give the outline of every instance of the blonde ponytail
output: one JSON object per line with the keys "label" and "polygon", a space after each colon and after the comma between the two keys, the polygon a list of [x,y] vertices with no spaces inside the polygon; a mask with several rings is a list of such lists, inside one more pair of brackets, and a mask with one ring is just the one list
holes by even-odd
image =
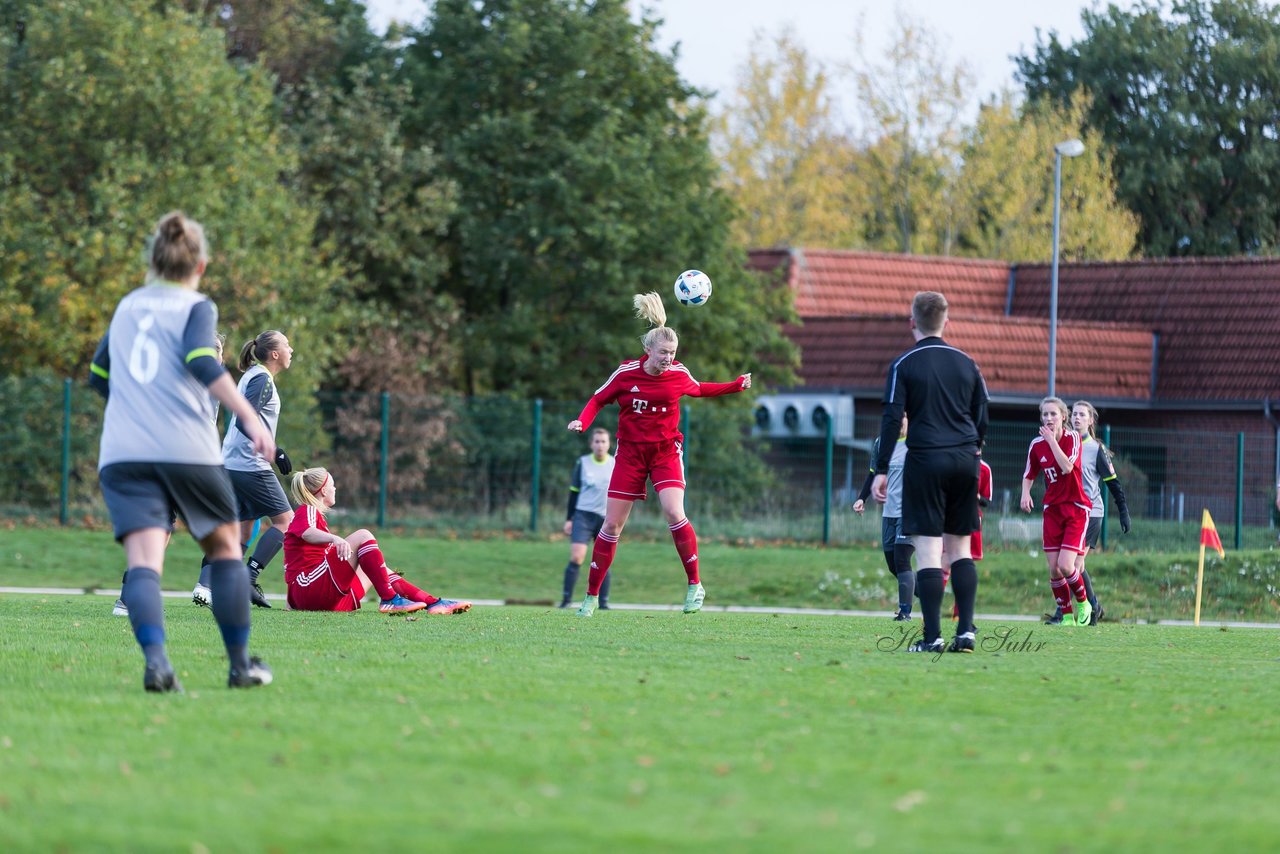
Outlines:
{"label": "blonde ponytail", "polygon": [[636,294],[633,298],[633,304],[637,316],[648,321],[653,327],[640,339],[647,350],[660,342],[669,343],[678,343],[678,336],[674,330],[665,326],[667,317],[664,305],[660,296],[655,292],[649,292],[644,294]]}

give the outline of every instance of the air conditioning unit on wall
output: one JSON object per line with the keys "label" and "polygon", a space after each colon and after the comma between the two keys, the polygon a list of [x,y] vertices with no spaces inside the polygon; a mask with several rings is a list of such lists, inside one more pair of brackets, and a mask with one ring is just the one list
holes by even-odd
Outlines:
{"label": "air conditioning unit on wall", "polygon": [[854,404],[851,396],[826,393],[801,393],[760,396],[756,402],[754,435],[775,438],[798,438],[825,439],[830,421],[834,442],[841,444],[853,443],[854,415]]}

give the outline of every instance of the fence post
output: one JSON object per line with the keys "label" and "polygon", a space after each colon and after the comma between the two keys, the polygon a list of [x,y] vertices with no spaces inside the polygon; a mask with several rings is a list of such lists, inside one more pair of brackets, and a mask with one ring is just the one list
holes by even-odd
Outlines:
{"label": "fence post", "polygon": [[379,489],[377,519],[377,524],[381,529],[386,523],[386,509],[388,486],[389,426],[389,393],[384,390],[381,395],[379,481]]}
{"label": "fence post", "polygon": [[543,400],[539,397],[533,401],[532,420],[532,435],[531,439],[532,455],[530,521],[529,526],[530,532],[536,532],[538,525],[540,490],[540,467]]}
{"label": "fence post", "polygon": [[1234,547],[1238,552],[1242,547],[1244,488],[1244,445],[1245,435],[1242,431],[1237,434],[1236,490],[1235,515],[1235,528]]}
{"label": "fence post", "polygon": [[834,417],[827,417],[826,422],[824,474],[823,514],[823,522],[822,541],[825,546],[830,544],[830,521],[832,498],[834,443]]}
{"label": "fence post", "polygon": [[69,377],[64,380],[63,395],[63,435],[61,459],[60,510],[59,517],[60,525],[64,526],[68,524],[69,487],[70,463],[71,427],[71,403],[72,381]]}
{"label": "fence post", "polygon": [[[1103,512],[1101,523],[1100,538],[1101,549],[1106,550],[1108,544],[1107,505],[1107,495],[1108,489],[1102,488],[1103,484],[1099,483],[1099,492],[1101,497]],[[1103,446],[1108,449],[1110,448],[1110,425],[1103,427]]]}

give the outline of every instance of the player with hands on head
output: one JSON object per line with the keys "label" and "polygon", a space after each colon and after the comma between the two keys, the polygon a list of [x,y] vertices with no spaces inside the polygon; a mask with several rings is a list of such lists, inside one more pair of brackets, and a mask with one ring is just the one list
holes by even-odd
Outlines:
{"label": "player with hands on head", "polygon": [[1045,397],[1039,407],[1041,424],[1037,436],[1029,446],[1020,499],[1020,508],[1029,513],[1035,506],[1029,490],[1042,473],[1046,484],[1043,500],[1043,523],[1042,546],[1047,562],[1052,590],[1061,616],[1049,619],[1048,624],[1090,625],[1093,611],[1075,558],[1085,551],[1085,538],[1091,504],[1084,490],[1080,460],[1082,443],[1078,433],[1066,426],[1070,413],[1064,401],[1056,397]]}
{"label": "player with hands on head", "polygon": [[646,480],[653,484],[688,581],[683,613],[697,613],[703,606],[705,591],[700,581],[696,534],[684,511],[685,480],[683,458],[683,436],[679,431],[681,396],[706,397],[736,393],[751,388],[750,372],[726,383],[697,382],[687,368],[675,359],[679,341],[676,331],[666,326],[666,311],[658,294],[652,292],[633,296],[635,312],[653,326],[642,338],[644,356],[623,362],[593,394],[578,417],[566,426],[571,432],[581,432],[607,404],[619,405],[616,464],[609,485],[604,522],[594,544],[586,595],[576,615],[590,618],[598,606],[601,586],[614,560],[618,541],[635,501],[646,498]]}
{"label": "player with hands on head", "polygon": [[[1086,531],[1085,548],[1076,558],[1076,565],[1080,572],[1092,610],[1091,623],[1095,624],[1103,618],[1105,612],[1100,603],[1085,565],[1088,552],[1097,547],[1100,540],[1102,524],[1106,509],[1102,499],[1101,485],[1105,483],[1115,503],[1122,532],[1126,534],[1131,530],[1131,520],[1126,496],[1115,469],[1111,451],[1100,442],[1096,432],[1098,417],[1097,409],[1085,399],[1073,403],[1071,414],[1071,426],[1082,438],[1080,465],[1085,493],[1091,503]],[[1061,613],[1056,613],[1054,617],[1061,619]]]}

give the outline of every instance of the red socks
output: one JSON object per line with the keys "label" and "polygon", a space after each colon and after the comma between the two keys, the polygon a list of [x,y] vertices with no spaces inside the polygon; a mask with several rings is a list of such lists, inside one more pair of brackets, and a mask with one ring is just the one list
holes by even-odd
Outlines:
{"label": "red socks", "polygon": [[1072,613],[1071,595],[1070,588],[1066,579],[1059,577],[1055,577],[1051,579],[1051,586],[1054,598],[1057,605],[1064,613]]}
{"label": "red socks", "polygon": [[1087,598],[1087,592],[1081,572],[1077,569],[1073,568],[1070,575],[1067,576],[1065,580],[1077,602],[1084,602]]}
{"label": "red socks", "polygon": [[615,556],[618,542],[618,537],[607,534],[601,530],[594,544],[589,571],[587,590],[588,595],[598,596],[601,585],[610,568]]}
{"label": "red socks", "polygon": [[699,576],[696,534],[692,525],[686,517],[675,525],[669,526],[674,542],[690,584],[696,584],[700,581]]}
{"label": "red socks", "polygon": [[357,561],[359,566],[370,579],[382,600],[386,600],[394,598],[396,594],[389,580],[389,572],[376,540],[371,539],[357,549]]}
{"label": "red socks", "polygon": [[396,593],[407,599],[422,602],[428,605],[434,604],[439,598],[417,587],[393,571],[388,571],[389,582]]}

